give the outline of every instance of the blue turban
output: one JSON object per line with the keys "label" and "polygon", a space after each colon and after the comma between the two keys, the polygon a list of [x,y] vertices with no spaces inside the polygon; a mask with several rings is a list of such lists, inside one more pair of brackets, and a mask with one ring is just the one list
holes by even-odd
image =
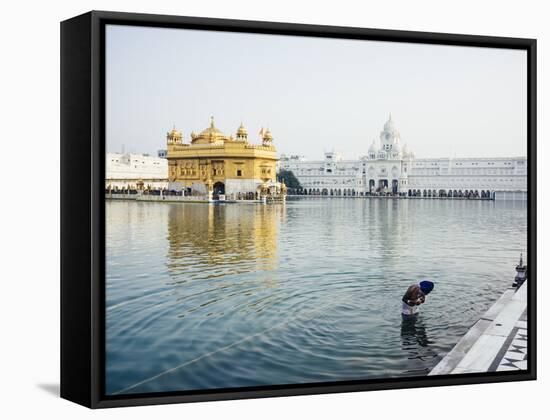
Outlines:
{"label": "blue turban", "polygon": [[419,285],[422,292],[427,295],[428,294],[432,291],[434,287],[434,283],[430,281],[425,280],[420,282]]}

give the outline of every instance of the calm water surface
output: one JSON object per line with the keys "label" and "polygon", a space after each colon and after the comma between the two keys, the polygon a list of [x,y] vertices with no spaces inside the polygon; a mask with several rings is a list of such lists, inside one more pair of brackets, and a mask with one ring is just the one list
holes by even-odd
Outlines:
{"label": "calm water surface", "polygon": [[[526,253],[526,204],[519,202],[428,200],[337,199],[291,199],[284,205],[228,204],[224,205],[117,202],[107,202],[106,349],[106,387],[109,394],[203,389],[426,375],[513,280],[520,251]],[[407,286],[424,278],[437,282],[415,323],[401,321],[400,300]]]}

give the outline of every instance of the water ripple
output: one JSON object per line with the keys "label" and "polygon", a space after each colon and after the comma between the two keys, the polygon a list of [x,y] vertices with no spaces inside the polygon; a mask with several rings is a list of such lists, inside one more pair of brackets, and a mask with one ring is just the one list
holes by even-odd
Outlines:
{"label": "water ripple", "polygon": [[[512,281],[517,256],[526,248],[526,208],[518,203],[413,200],[409,201],[332,199],[327,201],[304,199],[281,205],[260,206],[111,202],[107,203],[107,352],[107,393],[151,392],[425,375]],[[435,279],[437,286],[415,323],[402,321],[400,313],[400,298],[409,284],[424,278]]]}

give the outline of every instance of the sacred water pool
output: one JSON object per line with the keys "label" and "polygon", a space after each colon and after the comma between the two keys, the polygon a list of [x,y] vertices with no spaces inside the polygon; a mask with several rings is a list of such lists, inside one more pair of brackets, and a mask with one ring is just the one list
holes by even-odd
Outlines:
{"label": "sacred water pool", "polygon": [[[345,198],[290,199],[284,204],[194,204],[188,203],[106,202],[106,386],[107,394],[204,389],[425,375],[511,283],[520,252],[526,253],[527,215],[525,202],[454,200],[408,200]],[[428,278],[437,284],[416,322],[402,322],[400,298],[411,283]]]}

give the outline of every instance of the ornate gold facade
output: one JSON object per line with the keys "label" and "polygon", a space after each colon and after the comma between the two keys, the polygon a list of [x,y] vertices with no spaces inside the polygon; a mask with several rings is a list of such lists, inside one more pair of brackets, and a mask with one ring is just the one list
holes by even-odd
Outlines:
{"label": "ornate gold facade", "polygon": [[191,132],[191,143],[185,143],[182,133],[174,129],[167,133],[167,145],[168,175],[171,185],[179,185],[189,194],[224,194],[237,198],[245,194],[252,195],[256,198],[263,195],[278,195],[285,190],[285,186],[276,182],[276,168],[277,158],[272,136],[269,130],[261,129],[262,144],[249,144],[247,131],[242,123],[238,128],[235,136],[226,136],[215,126],[213,116],[210,122],[210,126],[198,134]]}

